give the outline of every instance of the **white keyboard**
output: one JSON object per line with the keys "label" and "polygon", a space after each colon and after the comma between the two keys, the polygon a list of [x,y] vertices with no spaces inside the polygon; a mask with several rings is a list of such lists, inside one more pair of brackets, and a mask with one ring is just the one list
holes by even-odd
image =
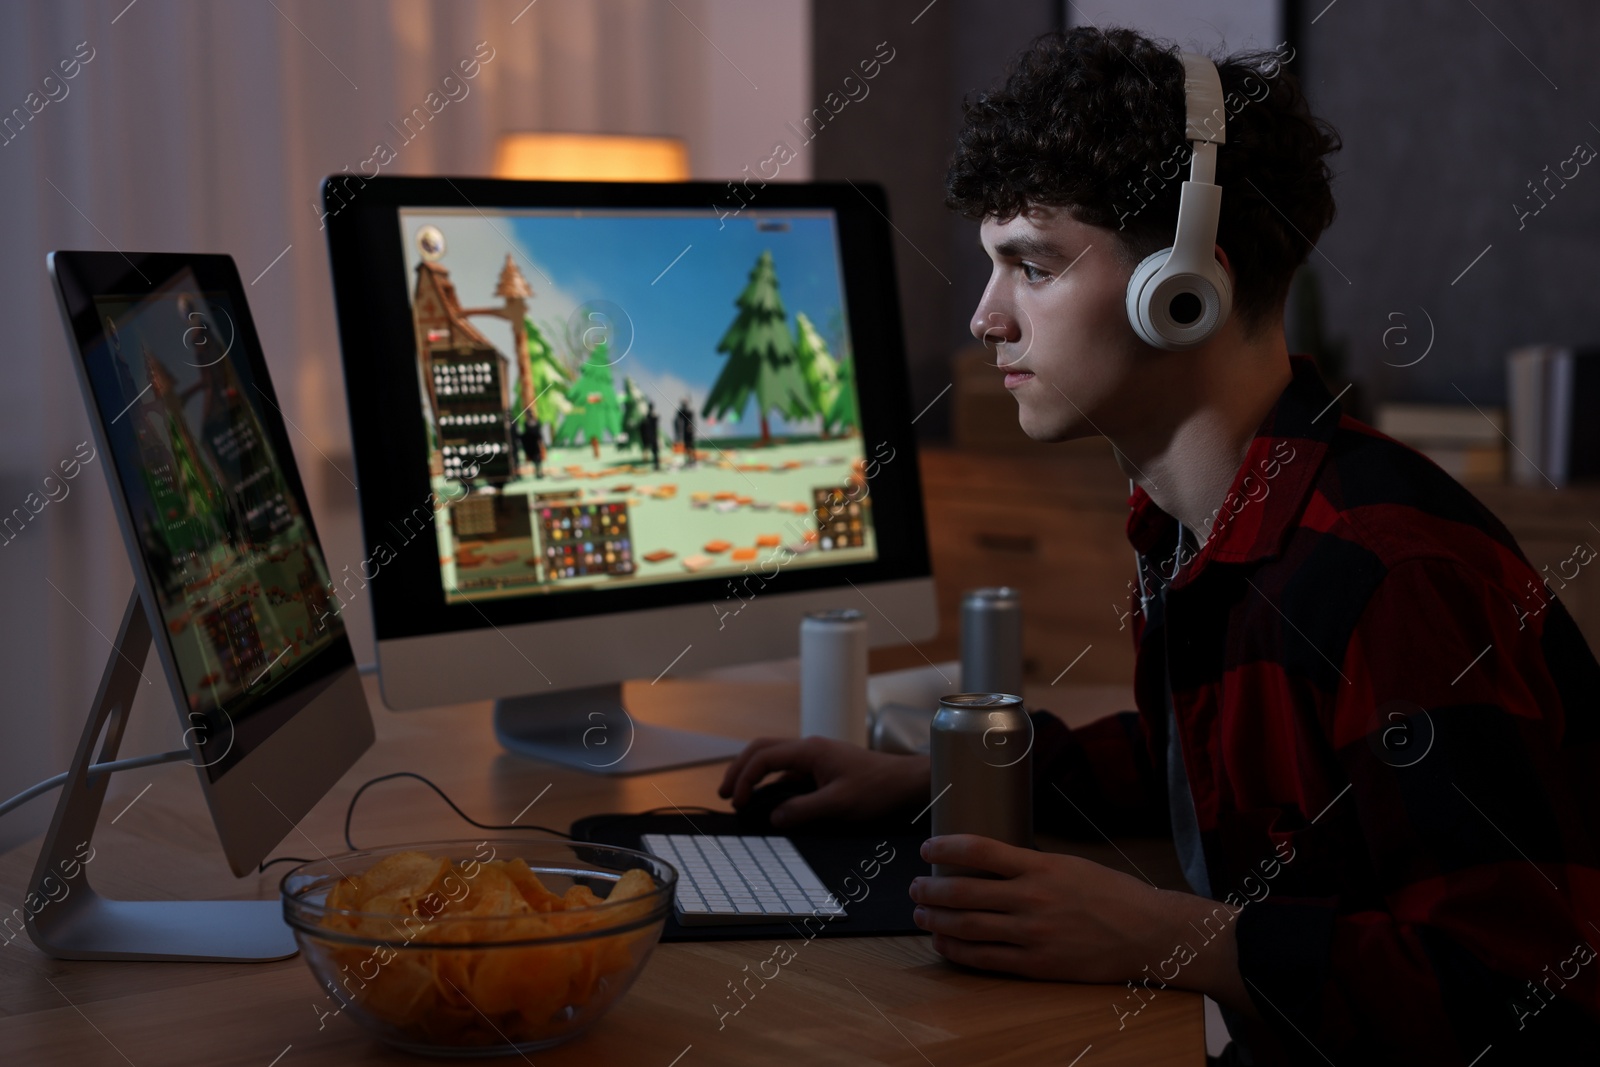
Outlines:
{"label": "white keyboard", "polygon": [[770,922],[813,917],[843,918],[847,915],[836,897],[824,885],[788,838],[779,836],[675,834],[642,834],[642,849],[672,864],[680,873],[675,899],[678,922],[683,926]]}

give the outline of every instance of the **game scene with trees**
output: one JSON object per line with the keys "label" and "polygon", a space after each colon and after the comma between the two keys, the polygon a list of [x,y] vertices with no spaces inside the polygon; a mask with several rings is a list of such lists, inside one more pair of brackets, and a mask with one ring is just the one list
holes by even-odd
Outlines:
{"label": "game scene with trees", "polygon": [[619,582],[666,581],[875,559],[868,472],[840,273],[835,220],[824,210],[724,220],[709,212],[402,213],[432,485],[441,505],[435,514],[442,584],[448,601],[576,589]]}
{"label": "game scene with trees", "polygon": [[203,292],[187,272],[171,286],[147,296],[99,299],[97,309],[107,323],[107,358],[90,366],[97,394],[113,405],[106,432],[165,632],[190,714],[189,725],[203,737],[231,737],[232,728],[269,700],[272,689],[343,633],[332,579],[306,513],[286,474],[287,450],[269,432],[260,389],[237,338],[237,313],[223,292]]}

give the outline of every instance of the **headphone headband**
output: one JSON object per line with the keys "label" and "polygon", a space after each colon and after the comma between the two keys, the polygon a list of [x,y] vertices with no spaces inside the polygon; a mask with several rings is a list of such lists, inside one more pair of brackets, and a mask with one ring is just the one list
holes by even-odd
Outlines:
{"label": "headphone headband", "polygon": [[1225,142],[1225,118],[1224,95],[1216,65],[1207,57],[1194,53],[1183,53],[1181,57],[1185,68],[1186,140],[1221,144]]}
{"label": "headphone headband", "polygon": [[1173,246],[1150,255],[1132,272],[1125,300],[1128,317],[1136,334],[1149,345],[1170,350],[1194,349],[1211,338],[1226,320],[1231,309],[1231,283],[1214,253],[1220,208],[1221,189],[1214,182],[1217,146],[1225,142],[1225,107],[1219,72],[1208,56],[1183,52],[1186,125],[1185,136],[1192,144],[1190,177],[1181,186],[1179,210]]}

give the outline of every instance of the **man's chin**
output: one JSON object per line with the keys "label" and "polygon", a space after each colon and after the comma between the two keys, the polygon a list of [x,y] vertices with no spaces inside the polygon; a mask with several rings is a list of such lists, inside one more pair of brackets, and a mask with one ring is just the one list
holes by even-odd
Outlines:
{"label": "man's chin", "polygon": [[1019,411],[1019,426],[1028,437],[1040,443],[1059,443],[1078,439],[1089,435],[1092,431],[1077,420],[1057,417],[1050,419],[1042,419],[1032,415],[1025,409]]}

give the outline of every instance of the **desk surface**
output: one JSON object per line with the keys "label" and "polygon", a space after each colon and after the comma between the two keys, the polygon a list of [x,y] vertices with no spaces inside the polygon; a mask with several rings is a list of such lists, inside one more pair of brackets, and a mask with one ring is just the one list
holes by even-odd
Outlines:
{"label": "desk surface", "polygon": [[[713,1007],[744,965],[768,957],[773,945],[754,941],[659,945],[633,989],[590,1034],[528,1059],[539,1064],[732,1065],[779,1063],[946,1065],[1072,1063],[1089,1049],[1084,1066],[1204,1064],[1202,998],[1164,990],[1119,1032],[1113,1005],[1128,995],[1125,987],[1038,982],[957,968],[941,959],[925,936],[795,940],[796,958],[720,1030]],[[0,947],[0,1061],[28,1065],[200,1067],[427,1062],[389,1049],[341,1017],[318,1022],[325,998],[299,957],[266,965],[54,961],[23,938]],[[368,679],[379,742],[280,846],[277,854],[312,856],[343,851],[342,824],[348,800],[360,783],[389,771],[414,770],[436,780],[467,812],[484,822],[520,821],[566,829],[573,819],[598,811],[639,811],[672,803],[726,808],[715,791],[725,765],[718,763],[625,778],[598,777],[504,754],[493,739],[487,705],[399,714],[388,712]],[[106,896],[133,899],[174,897],[273,898],[285,864],[246,879],[233,880],[214,838],[194,770],[178,764],[127,772],[113,782],[95,842],[94,884]],[[798,700],[793,682],[723,679],[630,684],[625,697],[636,718],[745,737],[798,733]],[[351,831],[358,846],[473,834],[421,783],[401,779],[365,793]],[[1074,852],[1127,871],[1130,861],[1163,884],[1178,884],[1170,843],[1130,842],[1089,846],[1046,839],[1039,847]],[[1038,701],[1073,721],[1129,703],[1118,691],[1062,687],[1040,693]],[[22,902],[38,841],[0,856],[0,902],[7,913]]]}

